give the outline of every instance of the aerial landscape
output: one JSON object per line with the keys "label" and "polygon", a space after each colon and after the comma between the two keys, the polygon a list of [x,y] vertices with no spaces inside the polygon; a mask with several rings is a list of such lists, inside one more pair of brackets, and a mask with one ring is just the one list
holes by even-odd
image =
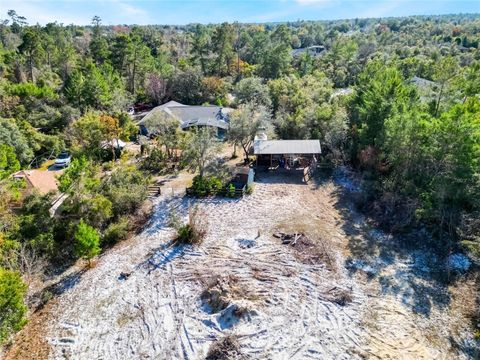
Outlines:
{"label": "aerial landscape", "polygon": [[4,1],[0,5],[0,360],[60,359],[446,359],[480,359],[480,1],[348,0],[194,0]]}

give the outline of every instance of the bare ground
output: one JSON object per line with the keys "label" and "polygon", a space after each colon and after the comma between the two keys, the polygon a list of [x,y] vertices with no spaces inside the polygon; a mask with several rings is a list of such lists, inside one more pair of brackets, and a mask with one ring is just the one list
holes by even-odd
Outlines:
{"label": "bare ground", "polygon": [[[197,247],[172,246],[173,230],[167,226],[168,213],[173,210],[185,217],[194,200],[166,195],[159,199],[151,222],[142,233],[101,256],[96,267],[86,272],[48,307],[50,316],[43,316],[43,326],[46,340],[50,348],[41,354],[27,351],[34,345],[28,336],[19,336],[7,359],[201,359],[226,347],[223,339],[233,335],[235,347],[229,350],[236,358],[285,359],[428,359],[475,358],[476,345],[470,334],[466,317],[459,305],[459,287],[464,292],[473,290],[466,281],[448,287],[436,279],[434,271],[438,261],[427,252],[419,250],[407,253],[399,249],[395,239],[367,225],[365,219],[353,209],[347,195],[354,185],[342,174],[320,183],[304,185],[294,176],[260,174],[253,194],[240,200],[211,199],[196,201],[204,211],[209,231],[204,243]],[[271,235],[278,230],[304,233],[307,240],[294,246],[286,245]],[[40,324],[31,322],[24,331],[32,333]]]}

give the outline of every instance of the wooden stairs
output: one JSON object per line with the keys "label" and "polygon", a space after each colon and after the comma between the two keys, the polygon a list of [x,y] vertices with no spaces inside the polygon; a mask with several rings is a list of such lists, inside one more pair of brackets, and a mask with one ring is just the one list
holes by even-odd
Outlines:
{"label": "wooden stairs", "polygon": [[151,185],[149,186],[148,187],[148,194],[149,198],[151,198],[159,196],[161,194],[161,190],[159,185]]}

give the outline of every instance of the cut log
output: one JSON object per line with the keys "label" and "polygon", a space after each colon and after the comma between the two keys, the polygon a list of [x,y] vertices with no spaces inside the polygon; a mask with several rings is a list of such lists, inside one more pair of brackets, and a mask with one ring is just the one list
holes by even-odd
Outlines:
{"label": "cut log", "polygon": [[294,239],[291,243],[290,245],[295,246],[295,245],[297,241],[302,235],[303,234],[295,234],[295,238]]}

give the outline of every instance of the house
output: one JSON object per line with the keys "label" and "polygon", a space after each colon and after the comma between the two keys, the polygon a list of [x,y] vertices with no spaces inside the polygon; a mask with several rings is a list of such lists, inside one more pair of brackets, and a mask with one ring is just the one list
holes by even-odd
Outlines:
{"label": "house", "polygon": [[19,200],[11,204],[12,209],[21,207],[24,198],[36,192],[42,195],[52,192],[56,194],[52,200],[54,204],[62,195],[58,189],[58,182],[57,177],[63,173],[63,170],[49,171],[36,169],[34,170],[22,170],[12,174],[12,179],[20,181],[25,181],[25,187],[21,191],[21,196]]}
{"label": "house", "polygon": [[311,57],[315,57],[319,56],[325,51],[325,47],[321,45],[314,45],[316,46],[312,46],[304,48],[300,48],[292,50],[291,55],[294,57],[298,57],[305,53],[309,54]]}
{"label": "house", "polygon": [[50,192],[58,192],[58,182],[57,177],[63,173],[63,170],[53,171],[48,171],[35,169],[33,170],[22,170],[17,172],[12,175],[13,179],[21,180],[25,180],[26,187],[23,192],[26,196],[34,191],[38,191],[42,196]]}
{"label": "house", "polygon": [[67,197],[68,195],[60,192],[58,188],[58,177],[63,174],[63,170],[48,171],[44,170],[35,169],[33,170],[22,170],[17,172],[12,175],[13,179],[25,181],[25,188],[22,189],[21,194],[21,198],[16,202],[11,204],[12,208],[20,208],[25,198],[33,193],[37,192],[41,195],[44,195],[48,193],[55,193],[51,201],[51,207],[49,210],[50,215],[54,216],[60,206]]}
{"label": "house", "polygon": [[436,84],[435,82],[427,79],[416,76],[414,76],[411,80],[413,84],[420,88],[431,88],[435,86]]}
{"label": "house", "polygon": [[233,109],[216,106],[193,106],[185,105],[175,101],[170,101],[162,105],[158,106],[153,109],[141,120],[137,123],[140,127],[140,133],[146,136],[149,132],[147,126],[149,119],[153,118],[160,113],[171,117],[176,118],[180,121],[182,130],[187,130],[193,127],[198,127],[209,126],[217,129],[217,137],[220,139],[224,139],[229,126],[229,119],[228,115]]}
{"label": "house", "polygon": [[331,95],[330,100],[337,97],[342,96],[346,96],[350,95],[355,91],[351,88],[341,88],[333,91],[333,92]]}

